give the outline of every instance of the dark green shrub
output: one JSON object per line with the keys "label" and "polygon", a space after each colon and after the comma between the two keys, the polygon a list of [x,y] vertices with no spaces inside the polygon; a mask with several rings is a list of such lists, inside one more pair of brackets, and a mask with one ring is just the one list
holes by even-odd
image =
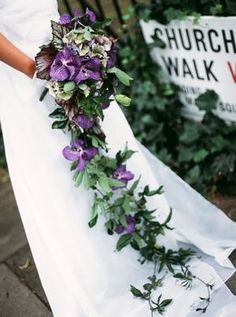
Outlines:
{"label": "dark green shrub", "polygon": [[[119,57],[123,66],[135,80],[130,90],[125,92],[132,97],[134,105],[126,114],[136,136],[139,140],[197,190],[205,194],[217,191],[236,194],[236,124],[228,125],[222,120],[214,115],[211,111],[215,108],[218,97],[213,91],[208,91],[197,99],[199,108],[206,110],[206,115],[201,123],[191,121],[181,116],[182,104],[178,98],[177,89],[174,85],[168,84],[163,81],[162,71],[158,65],[152,61],[149,55],[150,48],[144,41],[137,20],[130,35],[124,36]],[[163,0],[165,1],[151,1],[150,6],[143,5],[137,9],[141,17],[147,19],[155,17],[158,21],[167,22],[168,12],[176,10],[177,17],[182,17],[190,12],[209,14],[213,12],[213,8],[220,10],[219,5],[224,2],[221,8],[225,15],[233,2],[227,1],[200,0],[193,1]],[[203,3],[207,6],[204,10],[200,10]]]}

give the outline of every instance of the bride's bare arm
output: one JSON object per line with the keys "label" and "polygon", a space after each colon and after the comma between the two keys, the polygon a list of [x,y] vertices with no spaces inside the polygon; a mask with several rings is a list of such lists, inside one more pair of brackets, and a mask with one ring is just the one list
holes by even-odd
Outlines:
{"label": "bride's bare arm", "polygon": [[29,57],[12,44],[9,40],[0,33],[0,61],[4,62],[5,63],[23,73],[29,77],[32,78],[35,72],[35,61]]}

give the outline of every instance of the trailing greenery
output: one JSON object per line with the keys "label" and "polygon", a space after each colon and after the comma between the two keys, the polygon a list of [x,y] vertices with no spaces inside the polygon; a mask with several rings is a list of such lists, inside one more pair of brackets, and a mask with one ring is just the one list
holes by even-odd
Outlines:
{"label": "trailing greenery", "polygon": [[[149,58],[150,47],[145,42],[142,36],[138,21],[133,24],[131,35],[124,36],[120,53],[120,61],[124,69],[130,73],[135,80],[135,84],[125,92],[130,95],[136,111],[126,109],[126,114],[136,136],[139,140],[197,190],[205,194],[213,193],[217,191],[236,194],[236,124],[229,125],[213,114],[218,98],[214,91],[209,91],[198,98],[197,104],[200,109],[204,109],[206,113],[202,122],[194,122],[181,116],[182,105],[178,97],[178,88],[163,81],[164,76],[160,67]],[[175,17],[180,18],[190,12],[198,12],[195,16],[202,14],[209,14],[220,5],[222,6],[222,15],[233,10],[234,3],[229,1],[214,1],[210,0],[192,1],[164,0],[166,1],[150,1],[150,5],[145,5],[138,6],[139,17],[147,20],[154,17],[160,21],[164,22]],[[176,16],[170,15],[170,10],[176,10]],[[125,17],[130,18],[131,13]]]}

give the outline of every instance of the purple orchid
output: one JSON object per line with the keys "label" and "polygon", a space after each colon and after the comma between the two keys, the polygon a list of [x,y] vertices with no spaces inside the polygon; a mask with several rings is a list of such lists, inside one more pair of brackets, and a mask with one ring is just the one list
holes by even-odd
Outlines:
{"label": "purple orchid", "polygon": [[86,115],[82,114],[79,115],[74,119],[75,123],[79,125],[80,127],[84,129],[88,129],[92,128],[95,122],[94,118],[92,118]]}
{"label": "purple orchid", "polygon": [[82,16],[81,11],[79,9],[75,9],[73,13],[74,15],[74,17],[81,18]]}
{"label": "purple orchid", "polygon": [[126,232],[130,234],[134,232],[136,228],[136,222],[135,217],[134,217],[130,215],[128,215],[127,217],[126,215],[127,224],[128,224],[126,228],[125,227]]}
{"label": "purple orchid", "polygon": [[95,57],[96,58],[91,58],[89,59],[85,58],[83,63],[82,64],[78,73],[75,77],[75,80],[77,84],[88,79],[92,79],[96,81],[100,80],[101,78],[101,65],[102,67],[101,61],[100,59]]}
{"label": "purple orchid", "polygon": [[117,62],[117,48],[113,47],[112,46],[111,52],[110,50],[109,57],[107,67],[110,68],[114,67]]}
{"label": "purple orchid", "polygon": [[88,79],[99,80],[101,79],[101,71],[102,64],[100,59],[95,57],[96,58],[83,57],[83,58],[73,52],[69,47],[65,47],[62,52],[58,52],[53,63],[52,63],[50,71],[50,75],[53,80],[61,81],[70,80],[74,80],[78,84]]}
{"label": "purple orchid", "polygon": [[70,26],[72,21],[72,19],[71,15],[66,13],[66,14],[61,15],[59,19],[59,24],[63,25],[64,26]]}
{"label": "purple orchid", "polygon": [[91,23],[95,23],[97,18],[96,17],[95,13],[91,10],[88,8],[87,7],[85,15]]}
{"label": "purple orchid", "polygon": [[130,215],[126,215],[127,227],[125,227],[122,225],[117,225],[115,228],[115,232],[118,234],[120,234],[124,232],[125,231],[127,232],[125,233],[131,234],[135,231],[136,227],[136,222],[135,217]]}
{"label": "purple orchid", "polygon": [[78,55],[74,55],[73,51],[69,48],[65,47],[63,51],[57,53],[53,63],[52,63],[50,71],[50,75],[53,80],[62,81],[69,80],[73,80],[74,77],[76,73],[76,71],[81,62],[80,58]]}
{"label": "purple orchid", "polygon": [[88,163],[98,152],[97,148],[93,147],[86,147],[84,141],[80,139],[78,139],[73,142],[71,147],[69,146],[65,147],[63,150],[63,154],[66,159],[72,161],[76,161],[77,163],[77,167],[76,167],[78,171],[83,171]]}
{"label": "purple orchid", "polygon": [[113,172],[112,176],[113,178],[118,180],[124,183],[124,186],[120,187],[114,187],[113,190],[117,190],[116,189],[125,187],[127,185],[128,181],[132,180],[134,178],[134,174],[126,169],[126,165],[121,165]]}

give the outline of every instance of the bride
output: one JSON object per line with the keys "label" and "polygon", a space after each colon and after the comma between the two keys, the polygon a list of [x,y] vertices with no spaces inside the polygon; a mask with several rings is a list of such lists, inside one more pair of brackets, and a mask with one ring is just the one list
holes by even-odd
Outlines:
{"label": "bride", "polygon": [[[137,254],[132,248],[126,248],[119,252],[114,252],[116,238],[107,235],[101,222],[91,230],[88,226],[92,197],[84,187],[76,188],[71,179],[71,173],[60,151],[69,143],[68,135],[60,130],[51,130],[51,119],[47,116],[55,107],[53,97],[47,96],[41,104],[39,99],[44,83],[34,78],[35,68],[34,57],[42,44],[48,42],[50,35],[50,20],[58,21],[57,5],[56,0],[0,0],[0,87],[1,93],[0,116],[9,171],[17,203],[34,259],[36,263],[40,278],[55,317],[145,317],[150,315],[149,308],[144,301],[133,297],[129,290],[130,284],[137,286],[143,285],[151,273],[149,264],[140,265],[137,260]],[[157,188],[160,184],[164,184],[165,194],[153,200],[152,204],[157,208],[156,217],[161,221],[167,217],[170,207],[174,208],[171,224],[175,229],[162,238],[166,247],[189,246],[197,251],[197,255],[191,261],[191,268],[201,279],[214,284],[209,307],[205,314],[206,317],[234,317],[236,310],[236,300],[224,283],[235,270],[228,258],[236,244],[236,225],[218,209],[203,198],[171,171],[136,140],[119,106],[114,101],[107,110],[102,126],[112,156],[128,142],[130,148],[138,152],[129,160],[128,164],[136,175],[141,175],[141,185],[149,184],[150,188]],[[196,310],[200,301],[199,297],[207,295],[203,284],[195,283],[191,290],[185,289],[166,273],[165,281],[159,292],[166,298],[173,298],[173,303],[167,307],[165,317],[192,317],[200,315]]]}

